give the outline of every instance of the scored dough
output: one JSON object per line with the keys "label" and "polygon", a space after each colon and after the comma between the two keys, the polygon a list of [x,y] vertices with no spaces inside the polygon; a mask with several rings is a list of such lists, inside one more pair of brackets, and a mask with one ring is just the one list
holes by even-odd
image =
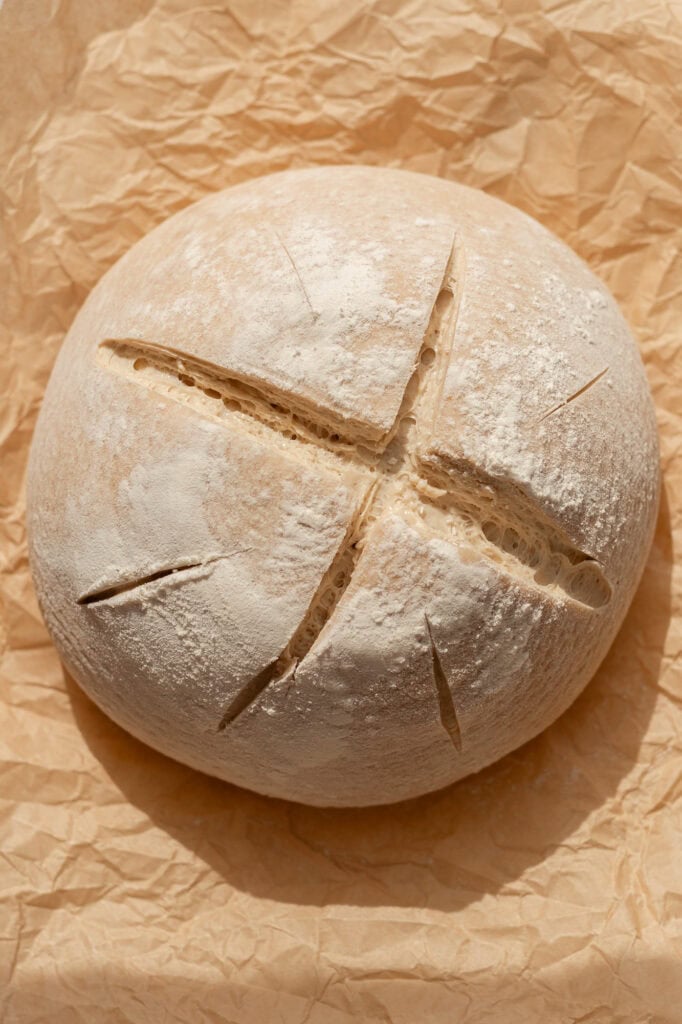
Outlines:
{"label": "scored dough", "polygon": [[571,703],[602,660],[633,596],[652,536],[660,487],[655,422],[646,380],[634,341],[608,292],[572,252],[532,219],[482,193],[420,174],[367,168],[326,168],[273,175],[209,197],[172,218],[133,247],[102,279],[75,320],[55,365],[36,430],[29,468],[29,554],[41,607],[58,651],[81,686],[114,720],[161,751],[219,777],[268,794],[318,805],[377,804],[419,795],[479,769],[537,734]]}

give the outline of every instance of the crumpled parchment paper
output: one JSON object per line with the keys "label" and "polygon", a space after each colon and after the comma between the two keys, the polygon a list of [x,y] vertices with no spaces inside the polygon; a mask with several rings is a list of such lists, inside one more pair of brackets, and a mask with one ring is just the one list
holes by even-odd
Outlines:
{"label": "crumpled parchment paper", "polygon": [[[233,0],[199,4],[184,0],[5,0],[0,15],[1,360],[0,383],[0,830],[0,1018],[8,1024],[231,1022],[239,1024],[518,1024],[585,1021],[594,1024],[682,1021],[682,598],[674,554],[682,545],[682,114],[682,7],[643,0],[541,2]],[[483,188],[533,214],[573,246],[614,291],[640,342],[659,414],[665,491],[656,540],[634,606],[598,675],[573,708],[541,737],[478,776],[424,799],[380,810],[328,812],[268,800],[209,779],[148,750],[112,724],[65,678],[38,613],[27,568],[23,487],[29,440],[51,364],[74,314],[98,278],[129,246],[168,215],[216,189],[277,169],[335,162],[365,162],[427,171]]]}

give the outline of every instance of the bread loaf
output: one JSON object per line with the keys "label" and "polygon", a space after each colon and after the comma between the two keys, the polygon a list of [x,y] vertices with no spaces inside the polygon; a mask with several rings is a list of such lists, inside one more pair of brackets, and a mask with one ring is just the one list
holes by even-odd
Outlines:
{"label": "bread loaf", "polygon": [[656,427],[646,380],[634,341],[608,291],[567,247],[525,214],[480,192],[427,176],[400,171],[353,167],[284,172],[212,195],[168,220],[132,248],[98,283],[70,329],[50,380],[34,438],[29,473],[30,559],[44,617],[64,663],[92,699],[121,726],[174,759],[262,793],[318,805],[370,805],[416,796],[476,771],[539,733],[573,701],[607,652],[636,587],[652,537],[659,487]]}

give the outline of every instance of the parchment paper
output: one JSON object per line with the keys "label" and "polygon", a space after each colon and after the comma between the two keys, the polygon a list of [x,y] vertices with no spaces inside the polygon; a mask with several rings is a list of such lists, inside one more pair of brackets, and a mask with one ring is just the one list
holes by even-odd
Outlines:
{"label": "parchment paper", "polygon": [[[682,604],[678,555],[682,544],[682,272],[680,250],[682,215],[682,7],[675,3],[511,0],[495,2],[219,0],[6,0],[0,14],[0,179],[2,191],[0,430],[1,718],[0,1017],[11,1024],[230,1022],[241,1024],[518,1024],[583,1021],[592,1024],[682,1021]],[[371,811],[320,811],[268,800],[209,779],[153,753],[115,727],[64,677],[39,616],[27,569],[23,486],[29,440],[51,364],[77,308],[109,265],[159,221],[209,192],[272,170],[333,162],[364,162],[423,170],[484,188],[538,217],[576,249],[613,290],[638,336],[659,413],[665,493],[655,544],[633,609],[600,672],[576,705],[540,738],[476,777],[412,803]]]}

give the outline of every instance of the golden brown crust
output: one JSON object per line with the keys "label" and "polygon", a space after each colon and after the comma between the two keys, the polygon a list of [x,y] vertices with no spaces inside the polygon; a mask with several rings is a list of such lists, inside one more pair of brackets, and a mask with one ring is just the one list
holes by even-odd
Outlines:
{"label": "golden brown crust", "polygon": [[317,804],[378,804],[417,795],[477,770],[541,730],[574,699],[605,653],[632,597],[650,541],[658,498],[657,446],[651,403],[636,348],[609,294],[570,251],[529,218],[481,193],[425,176],[364,168],[328,168],[277,175],[210,197],[167,222],[131,250],[99,283],[70,330],[49,385],[32,450],[29,483],[30,558],[43,611],[60,653],[83,687],[117,722],[171,756],[261,792]]}

